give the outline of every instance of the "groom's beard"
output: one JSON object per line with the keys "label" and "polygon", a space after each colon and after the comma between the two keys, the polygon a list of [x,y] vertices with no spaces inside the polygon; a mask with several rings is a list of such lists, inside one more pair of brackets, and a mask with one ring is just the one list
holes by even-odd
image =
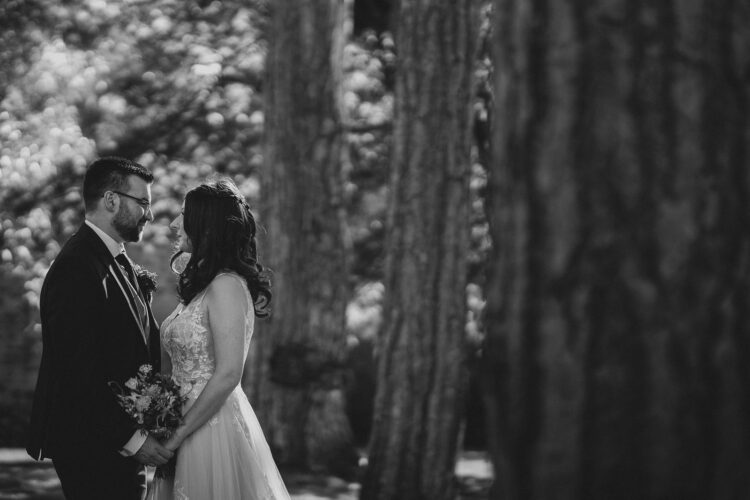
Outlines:
{"label": "groom's beard", "polygon": [[139,242],[142,236],[143,229],[147,221],[145,218],[136,218],[129,212],[126,210],[124,205],[121,205],[112,223],[113,227],[124,241],[131,242]]}

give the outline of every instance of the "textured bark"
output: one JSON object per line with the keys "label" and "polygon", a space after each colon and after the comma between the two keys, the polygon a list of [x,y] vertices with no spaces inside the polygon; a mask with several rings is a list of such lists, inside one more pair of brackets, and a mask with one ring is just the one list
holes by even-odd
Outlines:
{"label": "textured bark", "polygon": [[743,498],[750,495],[750,485],[741,473],[750,466],[748,431],[748,331],[750,327],[747,151],[750,44],[750,11],[746,2],[697,0],[652,2],[623,0],[608,1],[494,0],[494,108],[493,149],[487,210],[494,247],[487,289],[485,371],[492,452],[496,473],[493,498],[522,499]]}
{"label": "textured bark", "polygon": [[273,272],[273,318],[268,322],[258,322],[258,336],[247,365],[245,384],[278,461],[287,465],[345,473],[356,464],[350,429],[345,413],[342,364],[345,353],[345,308],[347,296],[341,174],[342,138],[336,83],[341,71],[333,66],[341,63],[349,1],[287,1],[273,3],[268,49],[265,126],[265,165],[261,224],[268,230],[261,234],[263,257]]}
{"label": "textured bark", "polygon": [[465,301],[469,231],[468,216],[473,52],[475,43],[476,15],[472,0],[403,0],[399,6],[396,36],[397,54],[391,192],[386,249],[386,291],[383,332],[378,348],[378,382],[368,465],[361,496],[362,500],[439,500],[454,498],[454,470],[466,378],[464,325],[466,316]]}

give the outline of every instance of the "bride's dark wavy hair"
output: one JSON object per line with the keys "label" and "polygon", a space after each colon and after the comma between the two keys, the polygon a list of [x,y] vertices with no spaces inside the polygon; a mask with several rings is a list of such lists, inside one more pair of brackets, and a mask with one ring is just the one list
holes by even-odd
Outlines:
{"label": "bride's dark wavy hair", "polygon": [[[236,186],[226,178],[205,183],[189,191],[185,199],[183,222],[185,232],[192,244],[192,253],[186,267],[180,274],[177,289],[181,302],[187,304],[199,293],[207,287],[217,274],[224,270],[234,271],[245,279],[254,302],[255,316],[266,317],[270,314],[269,305],[272,297],[270,280],[264,268],[258,261],[256,239],[256,223],[248,205]],[[178,251],[171,259],[172,266],[182,253]]]}

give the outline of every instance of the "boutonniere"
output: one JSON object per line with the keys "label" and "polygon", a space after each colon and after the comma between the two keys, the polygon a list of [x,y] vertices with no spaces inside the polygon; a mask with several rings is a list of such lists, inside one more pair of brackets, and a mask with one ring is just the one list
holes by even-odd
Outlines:
{"label": "boutonniere", "polygon": [[141,291],[148,302],[152,301],[153,293],[157,287],[157,281],[158,275],[134,263],[133,268]]}

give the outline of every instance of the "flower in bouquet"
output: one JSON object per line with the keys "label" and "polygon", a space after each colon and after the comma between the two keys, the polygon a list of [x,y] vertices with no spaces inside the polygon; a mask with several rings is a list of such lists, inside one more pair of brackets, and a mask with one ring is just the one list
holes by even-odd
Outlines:
{"label": "flower in bouquet", "polygon": [[134,421],[141,432],[150,434],[161,441],[167,440],[182,422],[182,408],[187,398],[188,391],[179,386],[172,378],[158,373],[149,364],[144,364],[139,369],[135,376],[125,381],[124,387],[116,382],[109,382],[120,405],[124,410]]}

